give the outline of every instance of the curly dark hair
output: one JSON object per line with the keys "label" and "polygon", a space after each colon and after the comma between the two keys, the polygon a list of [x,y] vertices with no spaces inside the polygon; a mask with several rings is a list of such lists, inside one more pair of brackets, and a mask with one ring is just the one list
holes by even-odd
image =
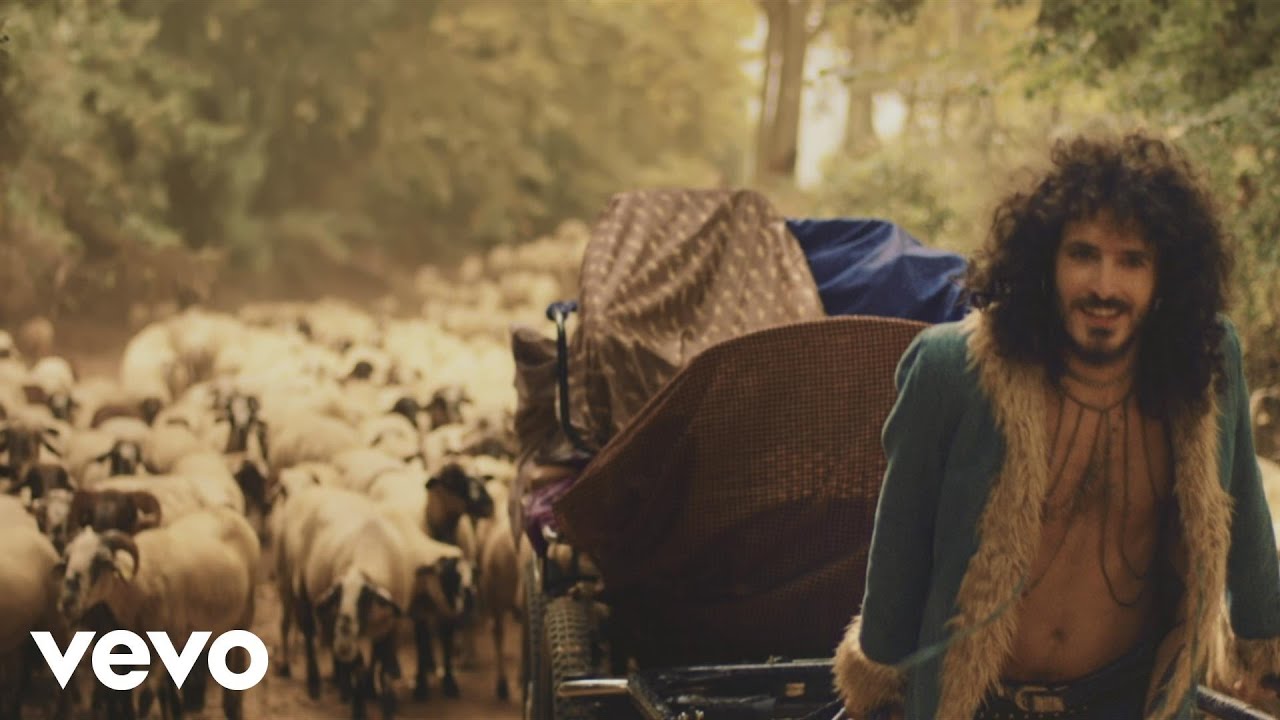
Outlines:
{"label": "curly dark hair", "polygon": [[965,283],[974,300],[991,318],[997,352],[1006,359],[1043,364],[1054,382],[1062,380],[1068,338],[1056,302],[1054,262],[1065,226],[1075,221],[1093,219],[1100,211],[1109,211],[1117,226],[1137,231],[1156,251],[1156,299],[1140,330],[1135,390],[1141,411],[1154,418],[1168,418],[1184,412],[1202,413],[1207,407],[1209,385],[1223,386],[1221,345],[1225,330],[1216,317],[1227,308],[1226,291],[1232,260],[1213,198],[1184,155],[1169,143],[1139,132],[1118,139],[1080,138],[1055,143],[1051,153],[1052,167],[1027,190],[1011,193],[995,209],[987,242],[970,264]]}

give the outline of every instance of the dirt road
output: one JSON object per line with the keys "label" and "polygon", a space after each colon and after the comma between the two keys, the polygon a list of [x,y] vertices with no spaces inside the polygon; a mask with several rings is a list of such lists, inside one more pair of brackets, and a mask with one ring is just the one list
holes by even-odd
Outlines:
{"label": "dirt road", "polygon": [[[519,690],[517,678],[519,661],[519,625],[508,621],[506,636],[508,676],[513,699],[505,703],[496,700],[492,639],[487,629],[479,636],[477,661],[473,669],[456,669],[455,674],[461,689],[460,699],[445,699],[440,692],[438,678],[432,682],[432,698],[424,703],[412,699],[412,673],[417,663],[410,648],[402,646],[400,655],[405,677],[399,695],[401,703],[398,717],[407,720],[514,720],[519,719]],[[314,702],[307,696],[300,640],[295,640],[294,677],[287,679],[279,678],[271,670],[260,686],[249,692],[245,706],[245,720],[345,720],[351,716],[349,706],[341,705],[333,688],[325,686],[320,701]],[[273,589],[267,585],[260,585],[258,611],[254,631],[274,654],[279,648],[279,602]],[[327,676],[328,660],[321,656],[322,676]],[[370,708],[372,720],[381,717],[376,705]],[[220,718],[222,713],[205,713],[209,720]]]}
{"label": "dirt road", "polygon": [[[508,621],[506,639],[508,676],[512,694],[510,702],[499,702],[495,696],[494,656],[491,636],[487,629],[480,636],[477,645],[477,659],[473,667],[454,669],[461,693],[459,699],[447,699],[440,693],[438,677],[432,681],[432,699],[422,702],[413,701],[412,677],[416,663],[410,643],[402,643],[400,655],[405,677],[398,693],[400,704],[397,720],[516,720],[520,718],[518,677],[520,629],[516,623]],[[326,682],[319,700],[314,702],[307,696],[301,638],[295,634],[293,662],[294,677],[286,679],[276,676],[274,666],[279,649],[279,628],[280,606],[273,586],[263,583],[258,586],[257,615],[253,630],[265,643],[271,657],[271,666],[262,682],[245,694],[244,720],[345,720],[350,717],[350,707],[340,703],[336,691],[327,683],[331,661],[322,650],[319,656],[322,677]],[[46,669],[34,678],[35,685],[22,714],[25,720],[44,720],[50,716],[53,694],[59,692]],[[186,720],[222,720],[221,689],[209,681],[206,710],[186,716]],[[86,705],[72,711],[73,720],[89,720],[92,716]],[[375,702],[368,706],[370,720],[380,720],[381,714]],[[88,672],[89,664],[87,658],[81,665],[82,674]],[[159,717],[158,707],[152,707],[151,718]],[[6,669],[0,669],[0,681],[5,679]]]}

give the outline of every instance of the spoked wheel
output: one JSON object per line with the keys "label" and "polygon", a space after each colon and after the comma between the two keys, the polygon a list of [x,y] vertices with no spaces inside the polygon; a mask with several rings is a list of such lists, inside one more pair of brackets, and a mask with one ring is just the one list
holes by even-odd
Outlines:
{"label": "spoked wheel", "polygon": [[524,568],[525,615],[522,630],[521,678],[523,690],[522,703],[524,720],[549,720],[552,711],[546,701],[550,697],[541,671],[542,659],[542,630],[546,603],[541,586],[536,557],[530,557]]}

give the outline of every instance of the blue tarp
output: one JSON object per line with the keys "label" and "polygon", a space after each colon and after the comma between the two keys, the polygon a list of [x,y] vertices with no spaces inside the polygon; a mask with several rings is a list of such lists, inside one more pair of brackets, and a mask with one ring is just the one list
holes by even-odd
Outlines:
{"label": "blue tarp", "polygon": [[787,227],[803,248],[828,315],[868,315],[903,318],[938,323],[961,319],[967,310],[966,296],[960,284],[966,268],[966,259],[958,254],[928,247],[897,225],[878,219],[843,219],[787,220]]}

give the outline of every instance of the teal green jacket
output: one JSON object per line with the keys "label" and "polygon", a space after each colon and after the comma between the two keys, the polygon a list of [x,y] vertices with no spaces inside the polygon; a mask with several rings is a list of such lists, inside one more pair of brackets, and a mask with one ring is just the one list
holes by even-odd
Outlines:
{"label": "teal green jacket", "polygon": [[[900,361],[896,378],[899,395],[882,432],[888,463],[876,515],[861,613],[853,619],[835,654],[835,684],[853,718],[888,703],[903,703],[906,718],[970,719],[998,678],[1018,628],[1011,606],[1041,541],[1040,512],[1049,484],[1042,369],[1008,362],[997,355],[984,314],[975,311],[960,322],[932,326],[917,336]],[[1179,622],[1160,645],[1153,678],[1172,678],[1150,717],[1189,717],[1187,701],[1194,682],[1225,685],[1239,673],[1259,674],[1280,670],[1280,574],[1272,525],[1254,452],[1239,342],[1234,327],[1224,317],[1226,390],[1212,395],[1210,413],[1171,422],[1181,545],[1173,555],[1185,589],[1178,607]]]}

